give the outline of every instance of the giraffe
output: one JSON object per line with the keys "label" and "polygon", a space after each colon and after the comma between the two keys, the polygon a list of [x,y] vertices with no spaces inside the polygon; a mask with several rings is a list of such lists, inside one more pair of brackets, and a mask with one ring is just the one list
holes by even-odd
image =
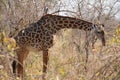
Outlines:
{"label": "giraffe", "polygon": [[[94,32],[96,35],[101,41],[103,46],[105,46],[105,36],[104,31],[101,27],[101,25],[94,24],[90,22],[80,19],[66,16],[65,16],[55,15],[47,14],[43,16],[42,15],[41,19],[36,22],[29,25],[27,26],[30,26],[20,31],[14,38],[18,47],[15,51],[17,55],[17,61],[18,59],[17,63],[18,62],[17,66],[14,65],[16,65],[16,61],[13,61],[12,68],[13,66],[13,73],[16,73],[16,70],[19,77],[23,77],[23,68],[24,70],[23,65],[24,61],[31,50],[32,51],[43,51],[43,74],[46,74],[47,66],[49,58],[49,53],[48,55],[49,47],[50,49],[53,45],[53,35],[58,31],[65,28],[78,29],[88,31],[94,31]],[[43,76],[43,80],[45,80],[45,76]],[[17,67],[17,71],[16,69]]]}

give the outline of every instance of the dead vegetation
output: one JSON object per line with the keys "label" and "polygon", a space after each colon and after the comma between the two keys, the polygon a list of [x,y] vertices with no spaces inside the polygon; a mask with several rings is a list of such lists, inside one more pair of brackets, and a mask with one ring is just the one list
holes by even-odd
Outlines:
{"label": "dead vegetation", "polygon": [[[92,49],[91,44],[91,43],[88,37],[86,37],[88,33],[78,30],[65,30],[67,29],[62,30],[55,35],[54,46],[50,49],[49,54],[50,52],[50,59],[48,67],[47,75],[47,79],[50,80],[119,80],[120,78],[120,30],[119,26],[120,24],[120,20],[116,19],[116,17],[119,13],[120,9],[120,1],[118,0],[93,0],[93,3],[88,0],[69,0],[65,2],[64,0],[44,0],[46,1],[40,0],[0,0],[0,54],[0,80],[13,80],[15,79],[12,73],[11,66],[11,60],[15,59],[14,46],[15,46],[14,41],[12,41],[8,38],[15,36],[18,32],[20,30],[29,26],[25,26],[28,24],[36,21],[40,19],[40,17],[44,14],[44,10],[47,6],[48,8],[48,13],[52,13],[60,15],[65,15],[79,18],[96,23],[103,23],[105,26],[106,37],[107,45],[103,48],[99,40],[95,43],[95,49]],[[33,53],[31,52],[26,61],[24,66],[25,68],[25,80],[41,80],[42,70],[42,52]]]}

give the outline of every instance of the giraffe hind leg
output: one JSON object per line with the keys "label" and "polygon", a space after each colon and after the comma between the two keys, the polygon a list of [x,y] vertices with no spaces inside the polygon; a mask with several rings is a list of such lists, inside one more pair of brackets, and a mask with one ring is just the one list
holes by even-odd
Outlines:
{"label": "giraffe hind leg", "polygon": [[13,74],[16,75],[16,72],[17,64],[16,60],[13,60],[12,64]]}
{"label": "giraffe hind leg", "polygon": [[[20,48],[16,50],[15,51],[17,55],[17,61],[14,60],[12,64],[13,72],[14,74],[21,78],[23,78],[24,69],[23,66],[24,60],[28,57],[26,56],[30,53],[29,52],[26,48]],[[17,70],[17,71],[16,72],[16,70]],[[16,73],[17,73],[17,74],[16,75]]]}

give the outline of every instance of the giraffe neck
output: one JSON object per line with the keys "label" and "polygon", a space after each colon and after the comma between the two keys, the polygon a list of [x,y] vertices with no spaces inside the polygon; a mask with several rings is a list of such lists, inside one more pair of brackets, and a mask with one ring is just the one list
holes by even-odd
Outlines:
{"label": "giraffe neck", "polygon": [[43,27],[46,28],[49,30],[51,30],[51,32],[57,32],[59,30],[66,28],[76,29],[80,29],[83,30],[88,31],[92,29],[93,29],[93,24],[90,22],[85,21],[80,19],[69,17],[54,15],[53,15],[48,14],[44,16],[36,23],[39,25],[41,25],[41,23],[46,26]]}

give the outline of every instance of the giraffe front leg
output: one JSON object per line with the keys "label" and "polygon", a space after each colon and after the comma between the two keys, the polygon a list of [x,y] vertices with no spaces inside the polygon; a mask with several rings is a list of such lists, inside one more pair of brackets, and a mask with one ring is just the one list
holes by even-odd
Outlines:
{"label": "giraffe front leg", "polygon": [[48,61],[49,59],[48,50],[43,50],[43,74],[42,79],[45,80],[46,80],[46,74]]}
{"label": "giraffe front leg", "polygon": [[94,36],[92,39],[92,49],[95,49],[95,44],[97,40],[98,39]]}

